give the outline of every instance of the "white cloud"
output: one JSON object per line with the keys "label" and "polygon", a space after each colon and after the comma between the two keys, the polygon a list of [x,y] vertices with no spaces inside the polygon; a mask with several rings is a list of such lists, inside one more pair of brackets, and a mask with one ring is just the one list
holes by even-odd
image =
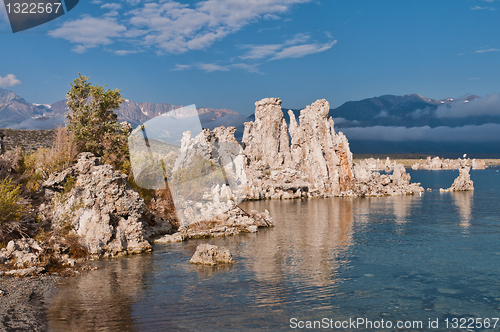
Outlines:
{"label": "white cloud", "polygon": [[[189,4],[172,0],[161,0],[157,2],[134,0],[124,0],[107,3],[100,0],[92,0],[92,3],[110,11],[100,17],[83,16],[76,20],[66,22],[58,28],[49,32],[51,36],[65,39],[78,45],[72,51],[83,52],[90,48],[110,44],[117,40],[131,44],[138,48],[156,48],[158,54],[166,53],[177,54],[183,53],[193,50],[201,50],[206,49],[218,41],[252,23],[265,19],[278,19],[289,11],[295,5],[312,1],[310,0],[253,0],[249,1],[233,0],[204,0]],[[329,44],[310,44],[299,49],[281,49],[284,53],[279,57],[300,57],[299,53],[309,54],[319,52]],[[261,50],[256,49],[255,53],[249,52],[247,59],[256,59],[277,54],[265,50],[273,46],[265,45],[257,45]],[[303,34],[298,34],[284,44],[292,46],[305,43],[311,36]],[[117,10],[123,10],[121,17]]]}
{"label": "white cloud", "polygon": [[[102,4],[102,0],[93,0],[92,3],[99,5],[104,9],[112,10],[100,18],[85,16],[75,21],[66,22],[59,28],[50,32],[50,36],[66,39],[74,43],[81,44],[73,49],[77,51],[111,43],[116,38],[125,37],[125,40],[137,45],[159,48],[160,52],[173,53],[183,53],[188,51],[205,49],[230,34],[238,31],[245,26],[262,19],[279,19],[278,14],[286,14],[294,4],[309,2],[311,0],[254,0],[250,1],[230,0],[209,0],[199,1],[192,5],[184,4],[178,1],[171,1],[163,0],[158,3],[136,0],[122,0],[124,3],[108,3]],[[118,16],[117,10],[122,8],[123,4],[130,6],[120,21],[111,19],[110,16]],[[124,33],[128,30],[134,33]]]}
{"label": "white cloud", "polygon": [[103,5],[99,8],[103,9],[118,10],[122,8],[122,5],[118,3],[107,3]]}
{"label": "white cloud", "polygon": [[[295,58],[302,57],[306,55],[325,51],[332,47],[337,41],[332,41],[328,43],[322,44],[315,43],[311,44],[303,44],[311,38],[309,34],[300,33],[295,35],[281,44],[255,45],[245,45],[244,48],[251,49],[245,54],[239,57],[244,60],[249,59],[253,60],[258,59],[262,59],[268,57],[272,60],[287,58]],[[303,45],[296,45],[301,43]],[[296,46],[288,46],[290,45],[294,45]]]}
{"label": "white cloud", "polygon": [[497,132],[500,132],[500,124],[489,123],[482,125],[469,125],[461,127],[448,127],[444,126],[432,128],[428,126],[407,128],[403,127],[382,126],[366,127],[343,128],[342,131],[349,140],[372,140],[398,142],[401,141],[422,141],[445,142],[500,142],[500,136]]}
{"label": "white cloud", "polygon": [[479,116],[483,115],[490,116],[500,116],[500,95],[496,93],[495,94],[489,95],[482,98],[471,100],[467,102],[457,102],[450,106],[445,105],[441,105],[437,108],[436,112],[436,116],[440,118],[458,118],[470,116]]}
{"label": "white cloud", "polygon": [[190,69],[198,69],[207,72],[224,71],[228,71],[233,68],[238,69],[242,69],[254,73],[259,73],[256,65],[251,65],[243,63],[237,63],[224,66],[211,63],[198,63],[194,65],[188,65],[178,64],[170,71],[182,71]]}
{"label": "white cloud", "polygon": [[183,71],[191,68],[192,66],[193,65],[188,65],[176,64],[175,68],[174,68],[170,71]]}
{"label": "white cloud", "polygon": [[301,45],[293,46],[286,48],[279,52],[270,59],[271,60],[283,59],[288,58],[297,58],[305,56],[311,54],[323,52],[329,49],[338,42],[336,40],[328,43],[322,44],[317,43]]}
{"label": "white cloud", "polygon": [[279,20],[280,18],[279,16],[272,14],[266,14],[262,17],[266,20]]}
{"label": "white cloud", "polygon": [[286,41],[285,40],[285,45],[290,45],[301,44],[306,42],[312,37],[308,34],[303,33],[299,33],[295,35],[294,34],[293,38],[289,39]]}
{"label": "white cloud", "polygon": [[199,65],[198,63],[198,68],[207,72],[222,71],[226,71],[230,70],[225,66],[222,66],[214,64],[208,63],[200,63]]}
{"label": "white cloud", "polygon": [[274,54],[284,46],[281,44],[272,44],[270,45],[249,45],[245,47],[250,48],[250,51],[246,54],[242,56],[239,57],[242,59],[261,59]]}
{"label": "white cloud", "polygon": [[75,46],[72,50],[73,52],[81,54],[82,53],[86,52],[87,50],[88,49],[84,46],[82,45],[79,45]]}
{"label": "white cloud", "polygon": [[348,120],[342,117],[336,117],[334,118],[333,118],[335,125],[343,125],[347,126],[348,125],[352,125],[356,126],[360,124],[361,123],[357,120]]}
{"label": "white cloud", "polygon": [[141,51],[133,50],[118,50],[114,51],[115,54],[123,56],[125,55],[138,53]]}
{"label": "white cloud", "polygon": [[104,17],[115,17],[119,15],[119,12],[115,10],[112,10],[107,13],[102,16]]}
{"label": "white cloud", "polygon": [[140,0],[125,0],[126,3],[130,5],[136,5],[140,3],[142,1]]}
{"label": "white cloud", "polygon": [[15,75],[11,74],[7,74],[5,77],[1,77],[0,75],[0,87],[9,87],[21,84],[21,81],[17,79]]}
{"label": "white cloud", "polygon": [[113,42],[111,38],[121,36],[127,29],[126,27],[118,23],[115,18],[110,17],[96,18],[89,16],[85,16],[79,19],[65,22],[61,27],[49,32],[51,36],[65,39],[73,43],[79,44],[72,51],[79,53],[85,52],[87,49],[103,45],[107,45]]}
{"label": "white cloud", "polygon": [[471,10],[481,10],[496,11],[496,9],[492,7],[483,7],[479,6],[475,5],[477,6],[471,7]]}
{"label": "white cloud", "polygon": [[488,49],[482,49],[474,51],[473,53],[479,53],[477,54],[492,52],[499,52],[500,50],[500,49],[494,48],[490,48]]}
{"label": "white cloud", "polygon": [[431,108],[427,107],[423,109],[417,109],[408,114],[408,116],[414,119],[418,119],[422,117],[423,116],[427,116],[431,114],[432,112]]}
{"label": "white cloud", "polygon": [[208,0],[200,1],[193,6],[172,1],[157,3],[147,3],[137,9],[130,11],[130,23],[137,29],[147,31],[147,36],[143,39],[143,43],[149,46],[155,46],[169,53],[182,53],[192,50],[204,49],[230,34],[238,31],[243,27],[259,19],[287,12],[293,4],[306,2],[310,0],[255,0],[251,1],[229,0]]}
{"label": "white cloud", "polygon": [[378,113],[375,117],[376,118],[386,118],[390,117],[390,116],[386,110],[382,110],[382,111]]}
{"label": "white cloud", "polygon": [[233,68],[242,69],[247,71],[251,73],[262,73],[257,69],[257,65],[253,65],[242,63],[237,63],[229,66],[229,67]]}

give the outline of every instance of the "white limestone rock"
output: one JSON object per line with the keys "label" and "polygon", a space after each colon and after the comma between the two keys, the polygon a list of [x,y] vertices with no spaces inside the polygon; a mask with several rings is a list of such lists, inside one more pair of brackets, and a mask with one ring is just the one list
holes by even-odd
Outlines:
{"label": "white limestone rock", "polygon": [[442,192],[459,191],[467,191],[474,190],[473,182],[470,177],[469,170],[470,172],[470,168],[469,166],[465,166],[460,169],[460,171],[459,175],[454,181],[451,187],[447,189],[444,189],[440,188],[441,193]]}
{"label": "white limestone rock", "polygon": [[192,257],[189,263],[195,264],[212,265],[216,265],[220,263],[229,264],[235,263],[232,256],[228,249],[209,244],[202,244],[197,247],[196,251]]}
{"label": "white limestone rock", "polygon": [[[142,220],[145,207],[143,199],[139,195],[127,182],[126,175],[114,170],[110,165],[103,165],[100,159],[95,157],[90,153],[83,153],[78,156],[78,163],[60,173],[50,175],[49,179],[42,184],[48,202],[40,206],[39,211],[42,217],[52,219],[54,228],[62,228],[70,226],[72,230],[78,237],[80,242],[92,256],[113,256],[150,251],[151,247],[144,237],[144,226]],[[66,194],[61,193],[65,184],[71,177],[74,182],[74,187]]]}

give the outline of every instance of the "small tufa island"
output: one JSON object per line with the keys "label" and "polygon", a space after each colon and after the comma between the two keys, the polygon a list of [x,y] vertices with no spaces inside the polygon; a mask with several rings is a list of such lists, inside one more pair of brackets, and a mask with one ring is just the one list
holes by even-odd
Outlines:
{"label": "small tufa island", "polygon": [[451,187],[447,189],[440,188],[440,192],[461,191],[470,191],[474,190],[473,182],[470,177],[470,172],[469,174],[470,168],[469,163],[465,160],[459,159],[458,161],[460,166],[459,171],[459,175],[454,181]]}

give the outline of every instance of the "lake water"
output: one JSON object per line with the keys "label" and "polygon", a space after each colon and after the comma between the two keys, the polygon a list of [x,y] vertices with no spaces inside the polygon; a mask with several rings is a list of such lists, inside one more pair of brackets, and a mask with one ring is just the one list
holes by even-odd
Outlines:
{"label": "lake water", "polygon": [[[198,240],[166,245],[155,245],[152,254],[94,262],[100,269],[64,281],[51,304],[49,312],[50,325],[54,331],[248,331],[254,330],[287,331],[300,324],[326,319],[332,324],[360,318],[376,323],[417,322],[409,330],[428,330],[429,319],[437,322],[440,330],[452,330],[453,318],[490,318],[491,327],[500,315],[500,174],[496,169],[470,171],[476,190],[472,192],[440,193],[438,189],[450,186],[459,171],[411,171],[412,180],[434,190],[417,196],[371,198],[343,198],[279,201],[246,202],[240,205],[245,209],[269,210],[277,227],[241,236]],[[229,266],[211,267],[193,266],[188,261],[199,243],[210,243],[227,247],[233,254],[236,264]],[[394,326],[385,330],[402,330]]]}

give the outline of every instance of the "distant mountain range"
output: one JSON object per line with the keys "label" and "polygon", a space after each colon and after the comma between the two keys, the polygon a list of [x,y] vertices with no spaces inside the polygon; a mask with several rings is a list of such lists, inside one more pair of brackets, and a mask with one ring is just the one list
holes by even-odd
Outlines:
{"label": "distant mountain range", "polygon": [[440,100],[429,99],[417,94],[410,95],[400,96],[388,95],[356,101],[347,102],[335,109],[331,110],[330,115],[335,119],[337,119],[336,123],[339,128],[354,127],[385,126],[393,126],[414,127],[429,126],[433,128],[440,126],[445,126],[454,127],[468,125],[478,125],[488,123],[500,123],[500,112],[495,115],[470,112],[469,116],[454,116],[451,114],[455,108],[459,107],[463,108],[465,104],[474,105],[478,105],[483,99],[476,95],[470,95],[462,98],[456,99],[451,98]]}
{"label": "distant mountain range", "polygon": [[[27,102],[21,97],[10,91],[6,90],[0,89],[0,128],[33,129],[52,129],[59,125],[63,125],[68,111],[65,99],[51,104],[35,104]],[[163,103],[153,103],[147,102],[137,103],[131,100],[125,99],[116,112],[120,121],[126,121],[130,123],[135,127],[159,115],[169,112],[183,106]],[[241,122],[242,117],[237,112],[227,109],[218,109],[198,107],[197,110],[203,125],[208,128],[218,123],[232,123]]]}
{"label": "distant mountain range", "polygon": [[[408,153],[413,152],[438,154],[444,156],[448,153],[459,156],[465,153],[500,156],[500,96],[496,94],[482,97],[471,95],[456,99],[449,98],[441,100],[430,99],[417,94],[404,95],[406,96],[385,95],[357,101],[349,101],[329,111],[335,122],[335,129],[344,132],[349,140],[352,151],[356,153]],[[0,89],[0,127],[23,129],[51,129],[58,125],[63,125],[67,111],[65,99],[49,105],[31,104],[12,92]],[[128,121],[135,127],[157,116],[183,106],[161,103],[138,103],[126,99],[117,111],[120,121]],[[212,129],[221,125],[237,127],[236,138],[240,140],[243,133],[243,123],[254,119],[253,115],[247,117],[227,109],[217,109],[201,107],[197,108],[203,128]],[[289,123],[288,108],[284,107],[285,118]],[[300,110],[292,109],[299,121]]]}
{"label": "distant mountain range", "polygon": [[[469,95],[465,97],[457,99],[449,98],[441,100],[437,100],[424,97],[418,94],[404,95],[406,96],[385,95],[366,99],[359,101],[349,101],[334,109],[330,109],[330,115],[334,120],[336,129],[359,127],[388,126],[405,127],[415,127],[428,126],[432,128],[443,126],[454,127],[468,125],[479,125],[489,123],[500,123],[500,109],[492,114],[472,113],[467,116],[454,117],[452,116],[444,116],[446,111],[453,110],[453,108],[471,102],[472,108],[475,101],[481,102],[483,98],[476,95]],[[299,121],[300,109],[291,109],[294,113],[297,120]],[[283,107],[286,121],[289,122],[288,116],[286,115],[289,108]],[[252,122],[255,118],[253,114],[246,119]]]}

